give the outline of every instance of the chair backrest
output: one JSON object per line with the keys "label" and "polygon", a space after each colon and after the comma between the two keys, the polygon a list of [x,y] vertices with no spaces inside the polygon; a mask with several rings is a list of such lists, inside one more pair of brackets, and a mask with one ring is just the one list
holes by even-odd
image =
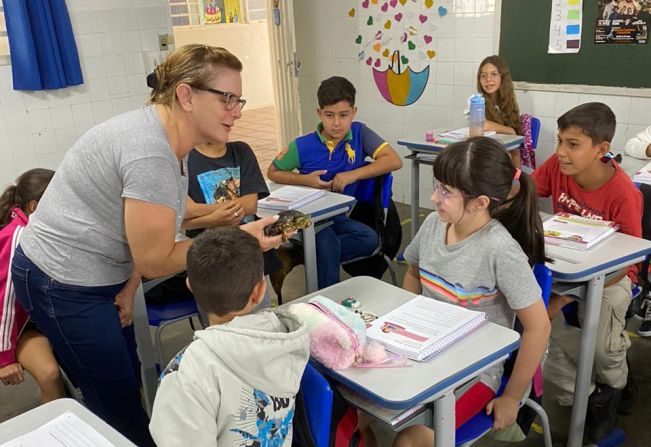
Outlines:
{"label": "chair backrest", "polygon": [[391,197],[392,191],[393,176],[391,171],[380,176],[362,180],[359,180],[355,194],[356,201],[367,203],[375,203],[375,185],[378,180],[382,182],[382,188],[381,192],[382,196],[382,206],[385,210],[388,208]]}
{"label": "chair backrest", "polygon": [[532,148],[536,150],[541,126],[541,122],[539,118],[533,117],[531,119],[531,126]]}
{"label": "chair backrest", "polygon": [[301,386],[308,419],[313,438],[316,443],[317,447],[328,447],[329,443],[331,419],[332,418],[333,392],[327,380],[320,374],[318,370],[308,363],[305,369],[301,382]]}
{"label": "chair backrest", "polygon": [[546,307],[548,307],[551,293],[552,283],[552,274],[550,269],[544,264],[539,263],[534,265],[533,270],[534,275],[542,292],[542,297]]}

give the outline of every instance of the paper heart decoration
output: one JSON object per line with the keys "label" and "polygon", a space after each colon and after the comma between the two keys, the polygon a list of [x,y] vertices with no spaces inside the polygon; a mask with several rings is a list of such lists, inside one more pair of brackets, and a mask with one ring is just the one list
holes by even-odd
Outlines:
{"label": "paper heart decoration", "polygon": [[389,50],[388,48],[384,50],[382,54],[383,54],[384,57],[388,57],[389,55]]}
{"label": "paper heart decoration", "polygon": [[427,56],[431,59],[435,57],[436,53],[434,50],[428,50],[427,52]]}
{"label": "paper heart decoration", "polygon": [[394,15],[394,20],[395,18],[396,22],[400,22],[401,21],[403,16],[402,13],[399,13]]}
{"label": "paper heart decoration", "polygon": [[427,9],[431,8],[433,5],[433,0],[425,0],[424,4]]}
{"label": "paper heart decoration", "polygon": [[398,0],[391,0],[389,3],[391,7],[395,8],[397,6]]}
{"label": "paper heart decoration", "polygon": [[366,64],[370,66],[372,63],[372,58],[370,57],[368,57],[366,61]]}
{"label": "paper heart decoration", "polygon": [[383,12],[387,12],[388,10],[388,3],[384,3],[381,7],[381,9]]}
{"label": "paper heart decoration", "polygon": [[380,51],[382,46],[381,43],[376,43],[373,45],[373,49],[377,52],[379,52]]}
{"label": "paper heart decoration", "polygon": [[361,50],[358,54],[358,61],[361,62],[364,58],[366,54],[364,50]]}
{"label": "paper heart decoration", "polygon": [[389,20],[387,20],[384,25],[384,28],[388,30],[389,29],[391,28],[391,21]]}
{"label": "paper heart decoration", "polygon": [[443,16],[447,15],[448,10],[447,9],[445,6],[439,6],[438,11],[440,17],[445,17]]}
{"label": "paper heart decoration", "polygon": [[401,56],[401,60],[402,64],[406,64],[410,61],[409,60],[407,57],[403,56]]}
{"label": "paper heart decoration", "polygon": [[358,44],[361,44],[362,40],[362,36],[360,35],[358,35],[356,39],[355,38],[355,42]]}
{"label": "paper heart decoration", "polygon": [[374,66],[377,67],[375,68],[380,67],[381,62],[380,59],[376,59],[375,64],[374,62]]}
{"label": "paper heart decoration", "polygon": [[404,6],[405,5],[407,0],[399,0],[400,4]]}
{"label": "paper heart decoration", "polygon": [[416,46],[412,41],[409,41],[408,44],[408,48],[409,50],[413,50],[417,47]]}
{"label": "paper heart decoration", "polygon": [[378,0],[371,0],[371,3],[375,5],[378,4]]}
{"label": "paper heart decoration", "polygon": [[364,0],[362,3],[362,7],[364,8],[368,8],[369,4],[369,0]]}
{"label": "paper heart decoration", "polygon": [[348,14],[350,17],[354,17],[355,15],[355,8],[353,8],[349,10]]}
{"label": "paper heart decoration", "polygon": [[408,35],[406,32],[404,33],[403,33],[400,39],[401,43],[402,43],[406,42]]}
{"label": "paper heart decoration", "polygon": [[421,23],[425,23],[427,21],[428,17],[425,15],[421,15],[423,14],[419,15],[419,20]]}
{"label": "paper heart decoration", "polygon": [[368,20],[367,21],[367,25],[370,26],[373,24],[373,20],[372,16],[369,16]]}
{"label": "paper heart decoration", "polygon": [[375,40],[381,40],[382,36],[382,32],[380,29],[375,35]]}
{"label": "paper heart decoration", "polygon": [[424,41],[426,44],[430,44],[431,43],[433,39],[432,40],[432,36],[428,35],[425,35],[424,37]]}
{"label": "paper heart decoration", "polygon": [[410,35],[414,36],[418,34],[418,30],[412,24],[410,27],[409,25],[408,31],[409,35]]}

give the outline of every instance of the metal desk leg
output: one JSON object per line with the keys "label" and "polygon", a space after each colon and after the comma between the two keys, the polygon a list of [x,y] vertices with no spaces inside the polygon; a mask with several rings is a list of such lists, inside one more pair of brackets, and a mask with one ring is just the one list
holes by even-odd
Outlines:
{"label": "metal desk leg", "polygon": [[306,293],[308,294],[318,290],[317,258],[316,257],[315,231],[314,222],[310,226],[302,230],[304,257],[306,288]]}
{"label": "metal desk leg", "polygon": [[435,447],[451,447],[455,446],[455,399],[453,391],[449,391],[449,392],[434,402],[433,421],[433,425],[435,432]]}
{"label": "metal desk leg", "polygon": [[416,159],[412,159],[411,162],[412,165],[411,170],[411,238],[413,239],[418,231],[419,225],[419,164]]}
{"label": "metal desk leg", "polygon": [[138,288],[135,295],[134,300],[133,318],[138,355],[141,363],[141,377],[146,411],[150,417],[157,387],[158,376],[155,364],[153,346],[150,333],[146,309],[142,284]]}
{"label": "metal desk leg", "polygon": [[568,437],[567,447],[580,447],[582,443],[592,372],[596,343],[596,339],[604,282],[604,275],[599,275],[588,282],[585,306],[585,314],[582,329],[580,350],[575,385],[574,399]]}

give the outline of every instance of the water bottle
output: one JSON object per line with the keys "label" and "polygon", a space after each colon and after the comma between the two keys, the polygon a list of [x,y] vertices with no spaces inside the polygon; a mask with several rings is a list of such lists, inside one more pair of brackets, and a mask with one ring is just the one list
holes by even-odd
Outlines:
{"label": "water bottle", "polygon": [[469,119],[469,137],[479,136],[483,136],[485,123],[485,100],[483,95],[476,93],[470,98]]}

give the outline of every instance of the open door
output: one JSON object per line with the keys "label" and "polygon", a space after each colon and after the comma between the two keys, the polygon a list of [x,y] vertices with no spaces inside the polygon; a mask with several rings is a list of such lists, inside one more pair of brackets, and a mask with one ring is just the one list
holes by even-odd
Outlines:
{"label": "open door", "polygon": [[272,73],[276,102],[276,125],[278,132],[278,150],[286,147],[288,143],[300,134],[300,109],[298,95],[299,88],[298,83],[298,71],[300,64],[296,58],[293,6],[293,0],[267,0],[268,23],[270,47],[271,51]]}

